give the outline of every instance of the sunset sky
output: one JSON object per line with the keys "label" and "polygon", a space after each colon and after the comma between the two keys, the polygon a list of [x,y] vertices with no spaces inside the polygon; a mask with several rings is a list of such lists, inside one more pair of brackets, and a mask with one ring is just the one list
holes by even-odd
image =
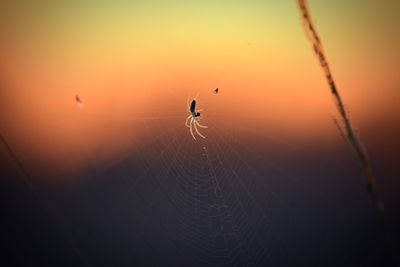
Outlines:
{"label": "sunset sky", "polygon": [[[231,0],[39,1],[0,1],[0,201],[6,208],[1,210],[0,232],[4,266],[358,266],[392,266],[382,230],[366,189],[365,179],[354,153],[334,122],[340,119],[327,83],[302,24],[301,13],[295,0]],[[400,175],[399,162],[400,140],[400,1],[346,0],[332,1],[309,0],[309,8],[336,83],[355,131],[367,153],[385,210],[387,229],[396,244],[400,244]],[[200,129],[205,138],[194,140],[185,124],[189,103],[194,97],[201,112],[200,123],[209,127]]]}
{"label": "sunset sky", "polygon": [[[199,105],[205,108],[204,119],[230,121],[233,128],[237,123],[248,128],[313,139],[322,132],[338,133],[322,125],[332,125],[331,116],[336,116],[332,100],[321,70],[305,35],[296,1],[102,1],[96,5],[89,1],[50,2],[46,1],[1,2],[0,27],[1,83],[0,114],[0,131],[23,155],[44,157],[44,162],[57,158],[70,159],[81,153],[82,145],[87,144],[90,150],[103,151],[106,158],[124,147],[139,142],[142,126],[136,125],[133,131],[126,133],[118,122],[145,116],[186,116],[186,100],[199,94]],[[335,78],[356,126],[360,128],[374,128],[374,121],[389,117],[397,119],[399,114],[400,84],[400,37],[398,25],[399,1],[331,1],[310,1],[310,7],[315,24],[319,31]],[[80,110],[75,103],[75,95],[79,95],[85,105]],[[222,89],[217,101],[211,90],[217,87]],[[111,121],[116,123],[111,127],[104,125]],[[160,119],[162,124],[169,127],[164,119]],[[180,118],[170,124],[180,123]]]}

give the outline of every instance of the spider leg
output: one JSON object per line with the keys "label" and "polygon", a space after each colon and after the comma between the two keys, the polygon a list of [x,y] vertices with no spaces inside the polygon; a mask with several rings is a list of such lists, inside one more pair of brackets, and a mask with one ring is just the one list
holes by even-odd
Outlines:
{"label": "spider leg", "polygon": [[193,125],[194,125],[191,120],[190,127],[190,132],[192,136],[194,139],[195,141],[196,139],[193,133]]}
{"label": "spider leg", "polygon": [[190,106],[189,100],[190,102],[190,95],[188,95],[187,100],[187,106],[188,110]]}
{"label": "spider leg", "polygon": [[208,128],[208,126],[202,125],[196,120],[195,119],[195,123],[198,124],[196,125],[202,128]]}
{"label": "spider leg", "polygon": [[194,121],[194,125],[193,123],[194,128],[198,135],[205,139],[206,137],[199,132],[196,125],[196,121]]}
{"label": "spider leg", "polygon": [[190,126],[188,123],[188,122],[191,116],[192,118],[192,115],[191,115],[189,115],[186,120],[185,122],[185,126],[187,127],[191,127]]}

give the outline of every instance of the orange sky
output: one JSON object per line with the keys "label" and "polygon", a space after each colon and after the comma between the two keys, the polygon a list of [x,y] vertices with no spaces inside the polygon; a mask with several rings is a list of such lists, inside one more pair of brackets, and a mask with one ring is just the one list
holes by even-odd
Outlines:
{"label": "orange sky", "polygon": [[[1,34],[0,51],[1,57],[0,68],[2,81],[0,95],[0,131],[13,147],[30,166],[41,166],[54,163],[55,168],[80,170],[95,155],[96,161],[102,162],[131,151],[147,138],[143,125],[143,118],[158,119],[165,128],[182,125],[187,114],[186,105],[187,98],[199,95],[199,105],[204,108],[204,122],[224,123],[238,131],[242,127],[292,138],[313,139],[334,133],[330,115],[336,112],[321,70],[303,30],[296,1],[219,1],[147,1],[143,3],[65,4],[33,4],[27,1],[23,4],[2,3],[0,16]],[[376,118],[399,115],[397,104],[399,99],[400,39],[399,29],[396,24],[399,5],[398,1],[384,1],[379,4],[372,1],[361,1],[325,3],[310,0],[310,6],[316,26],[320,32],[335,79],[357,127],[366,127]],[[81,97],[85,107],[79,108],[75,102],[76,93]],[[211,93],[215,87],[221,88],[219,96]],[[170,121],[167,116],[177,118]]]}

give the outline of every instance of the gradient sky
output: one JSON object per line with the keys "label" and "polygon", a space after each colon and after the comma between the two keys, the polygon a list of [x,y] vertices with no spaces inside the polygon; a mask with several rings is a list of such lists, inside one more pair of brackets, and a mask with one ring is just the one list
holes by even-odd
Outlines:
{"label": "gradient sky", "polygon": [[[303,29],[296,1],[104,1],[94,4],[90,1],[69,1],[64,3],[48,1],[30,1],[6,2],[0,3],[1,58],[0,129],[21,154],[31,157],[42,157],[46,161],[57,158],[70,160],[80,154],[83,144],[88,145],[88,150],[103,151],[104,159],[131,147],[140,137],[140,126],[128,134],[116,126],[104,126],[106,121],[119,121],[157,114],[186,116],[185,100],[198,94],[209,116],[222,116],[224,120],[246,122],[249,128],[272,131],[292,137],[301,136],[307,139],[315,139],[321,132],[332,131],[323,125],[331,124],[330,115],[335,113],[326,83]],[[399,1],[310,1],[310,8],[317,28],[320,33],[335,79],[357,127],[374,128],[374,122],[383,118],[397,119],[400,112],[397,104],[400,97],[400,66]],[[80,95],[85,105],[84,109],[78,109],[74,100],[76,94]],[[221,88],[221,98],[216,102],[211,93],[215,87]]]}
{"label": "gradient sky", "polygon": [[[364,178],[351,149],[339,133],[331,117],[339,117],[319,63],[305,34],[296,0],[186,1],[44,1],[0,1],[0,197],[3,205],[0,233],[4,247],[1,262],[9,261],[16,265],[61,266],[98,265],[127,266],[202,266],[206,265],[315,266],[391,266],[382,233],[366,190]],[[309,7],[337,85],[355,129],[367,151],[385,208],[389,228],[396,243],[400,245],[399,142],[400,130],[400,1],[331,1],[309,0]],[[202,123],[210,128],[200,130],[207,138],[194,141],[184,123],[188,115],[187,102],[196,97]],[[76,94],[82,100],[83,108],[76,101]],[[212,93],[218,86],[219,94]]]}

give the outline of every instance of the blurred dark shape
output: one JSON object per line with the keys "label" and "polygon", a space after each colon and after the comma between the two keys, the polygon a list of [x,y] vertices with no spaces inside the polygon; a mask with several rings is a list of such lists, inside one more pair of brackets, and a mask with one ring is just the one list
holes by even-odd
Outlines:
{"label": "blurred dark shape", "polygon": [[75,99],[79,107],[83,107],[83,103],[80,98],[78,94],[77,96],[76,94]]}

